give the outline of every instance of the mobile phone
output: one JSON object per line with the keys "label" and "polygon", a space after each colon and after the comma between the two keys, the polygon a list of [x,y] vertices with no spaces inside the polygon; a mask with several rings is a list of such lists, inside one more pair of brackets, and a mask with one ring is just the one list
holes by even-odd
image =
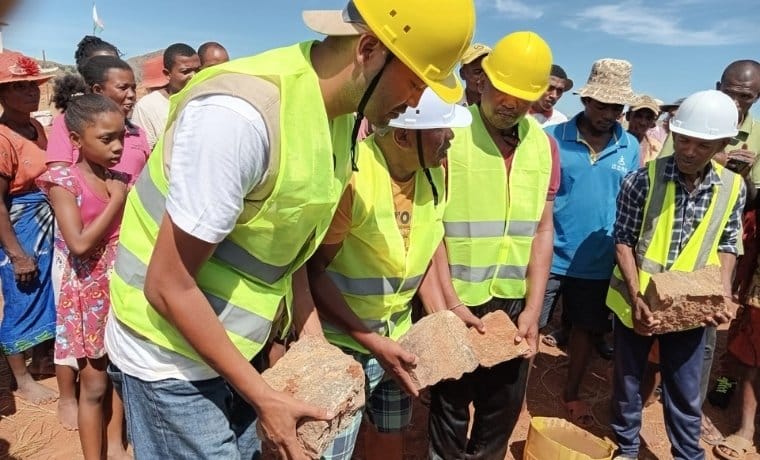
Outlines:
{"label": "mobile phone", "polygon": [[741,172],[749,166],[749,163],[735,158],[732,158],[727,161],[726,166],[730,170],[739,173]]}

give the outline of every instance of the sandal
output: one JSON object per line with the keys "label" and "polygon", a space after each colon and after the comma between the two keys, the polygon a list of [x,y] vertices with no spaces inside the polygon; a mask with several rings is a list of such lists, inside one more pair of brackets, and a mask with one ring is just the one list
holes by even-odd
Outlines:
{"label": "sandal", "polygon": [[707,415],[703,414],[702,419],[701,429],[701,433],[700,438],[706,443],[714,446],[725,440],[723,436]]}
{"label": "sandal", "polygon": [[566,345],[569,339],[568,334],[564,330],[560,328],[547,334],[542,337],[542,343],[550,347],[562,347]]}
{"label": "sandal", "polygon": [[594,416],[590,405],[586,401],[578,400],[573,401],[561,401],[566,410],[570,421],[581,428],[588,428],[592,426],[597,422]]}
{"label": "sandal", "polygon": [[719,458],[727,460],[740,460],[745,458],[753,443],[749,440],[735,434],[733,434],[716,444],[712,452]]}

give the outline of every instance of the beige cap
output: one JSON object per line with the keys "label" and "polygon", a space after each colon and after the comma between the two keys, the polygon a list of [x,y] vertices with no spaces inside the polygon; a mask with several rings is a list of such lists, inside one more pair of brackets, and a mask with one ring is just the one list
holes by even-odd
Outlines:
{"label": "beige cap", "polygon": [[652,111],[656,117],[660,112],[660,105],[657,100],[647,95],[642,94],[637,96],[636,100],[634,100],[631,104],[630,112],[634,112],[643,109],[648,109]]}
{"label": "beige cap", "polygon": [[589,97],[603,103],[611,104],[630,105],[635,103],[636,97],[631,87],[631,77],[632,65],[628,61],[616,59],[600,59],[594,63],[589,77],[585,86],[574,93],[584,97]]}
{"label": "beige cap", "polygon": [[464,65],[468,64],[472,62],[478,58],[486,55],[490,53],[492,49],[486,45],[479,43],[474,43],[466,50],[461,59],[461,64]]}
{"label": "beige cap", "polygon": [[318,33],[329,36],[348,36],[359,35],[368,31],[368,29],[352,1],[350,1],[344,10],[307,10],[302,12],[302,17],[305,24],[308,28]]}

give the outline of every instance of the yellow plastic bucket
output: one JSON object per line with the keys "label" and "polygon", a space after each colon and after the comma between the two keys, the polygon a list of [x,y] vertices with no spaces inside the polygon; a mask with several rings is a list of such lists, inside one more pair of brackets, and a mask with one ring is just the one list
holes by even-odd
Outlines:
{"label": "yellow plastic bucket", "polygon": [[532,417],[530,426],[524,450],[523,460],[611,460],[616,449],[615,444],[607,438],[601,439],[569,422],[561,418],[538,417]]}

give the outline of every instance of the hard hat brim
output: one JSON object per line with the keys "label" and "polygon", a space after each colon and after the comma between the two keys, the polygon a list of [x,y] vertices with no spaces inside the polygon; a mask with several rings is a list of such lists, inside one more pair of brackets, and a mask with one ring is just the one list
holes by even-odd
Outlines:
{"label": "hard hat brim", "polygon": [[448,128],[464,128],[470,126],[472,122],[472,114],[467,108],[455,104],[453,116],[446,121],[442,121],[439,123],[430,123],[432,122],[418,124],[412,121],[411,122],[405,119],[403,114],[396,118],[391,120],[388,125],[395,128],[400,128],[412,130],[441,129]]}
{"label": "hard hat brim", "polygon": [[732,133],[728,133],[719,135],[711,135],[682,128],[673,125],[672,120],[670,124],[669,122],[671,132],[694,138],[709,141],[720,139],[734,138],[738,134],[738,129]]}
{"label": "hard hat brim", "polygon": [[504,83],[500,79],[497,71],[493,67],[487,57],[482,63],[482,65],[484,72],[494,88],[501,92],[526,101],[534,102],[540,99],[549,87],[548,77],[546,85],[535,91],[526,91]]}
{"label": "hard hat brim", "polygon": [[342,10],[307,10],[302,12],[302,17],[306,26],[313,31],[328,36],[354,36],[368,32],[367,28],[361,24],[357,23],[345,22]]}
{"label": "hard hat brim", "polygon": [[448,75],[448,77],[443,80],[432,80],[421,75],[418,76],[443,100],[448,103],[456,103],[461,100],[461,99],[464,94],[464,89],[462,84],[456,76],[453,73]]}

